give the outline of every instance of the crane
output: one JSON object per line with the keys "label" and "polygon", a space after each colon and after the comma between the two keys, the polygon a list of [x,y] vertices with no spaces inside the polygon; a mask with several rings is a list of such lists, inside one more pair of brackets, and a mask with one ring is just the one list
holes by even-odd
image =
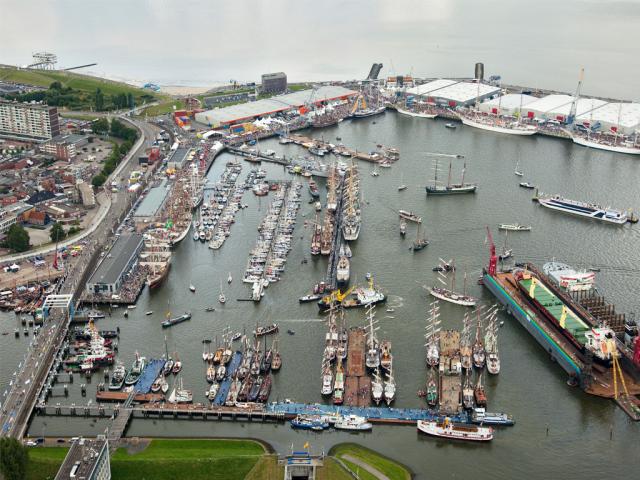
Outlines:
{"label": "crane", "polygon": [[489,259],[488,272],[490,276],[494,276],[497,272],[497,261],[496,250],[492,235],[490,230],[488,226],[486,227],[487,233],[487,239],[489,243],[490,257]]}
{"label": "crane", "polygon": [[584,68],[582,68],[580,72],[578,85],[577,86],[576,91],[573,102],[572,102],[569,115],[567,121],[568,124],[573,124],[577,111],[577,102],[580,96],[582,85],[584,74]]}

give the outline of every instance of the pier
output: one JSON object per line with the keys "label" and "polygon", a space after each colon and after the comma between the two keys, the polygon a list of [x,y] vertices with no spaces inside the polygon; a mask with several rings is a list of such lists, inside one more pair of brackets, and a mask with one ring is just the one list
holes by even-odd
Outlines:
{"label": "pier", "polygon": [[159,375],[163,368],[165,364],[165,360],[151,359],[147,364],[141,375],[139,379],[136,383],[134,389],[135,392],[144,394],[149,393],[152,385],[155,380]]}
{"label": "pier", "polygon": [[459,413],[462,409],[462,384],[460,372],[454,372],[449,367],[456,356],[459,362],[460,338],[460,332],[455,330],[447,330],[441,332],[439,346],[440,351],[439,372],[439,396],[438,394],[440,411],[444,413]]}
{"label": "pier", "polygon": [[[330,289],[335,289],[337,286],[337,266],[339,259],[339,251],[341,242],[342,234],[343,208],[343,203],[344,199],[342,194],[344,187],[344,177],[340,177],[339,184],[336,188],[336,191],[341,193],[336,197],[336,210],[334,214],[334,229],[331,250],[329,255],[326,278],[325,282]],[[325,215],[329,215],[328,210],[325,210]]]}
{"label": "pier", "polygon": [[347,363],[345,375],[345,405],[356,407],[364,407],[370,405],[370,395],[371,383],[370,378],[366,376],[365,359],[366,337],[364,329],[360,328],[352,328],[348,334],[348,350]]}
{"label": "pier", "polygon": [[298,145],[305,147],[308,145],[314,145],[320,148],[328,150],[340,155],[366,161],[373,163],[378,163],[384,160],[385,158],[381,153],[368,153],[359,151],[355,149],[344,146],[337,147],[334,145],[328,142],[301,135],[290,135],[289,138],[293,140]]}

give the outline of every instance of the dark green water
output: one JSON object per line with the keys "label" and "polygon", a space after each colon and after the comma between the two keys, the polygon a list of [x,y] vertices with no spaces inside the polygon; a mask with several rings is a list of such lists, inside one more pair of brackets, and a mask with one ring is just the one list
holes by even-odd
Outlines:
{"label": "dark green water", "polygon": [[[380,169],[380,177],[370,177],[371,165],[360,163],[364,200],[362,233],[353,247],[352,276],[361,280],[370,271],[388,294],[395,313],[378,312],[380,335],[393,343],[395,376],[398,386],[397,408],[422,405],[416,394],[425,381],[423,328],[428,300],[422,286],[436,280],[431,268],[442,258],[455,257],[458,266],[469,271],[471,293],[490,303],[495,299],[474,281],[488,257],[484,226],[491,226],[496,237],[498,223],[532,223],[533,231],[509,236],[516,258],[541,263],[554,257],[575,266],[599,264],[598,286],[620,311],[634,311],[640,279],[637,226],[613,227],[573,218],[542,209],[530,200],[531,192],[518,187],[519,178],[512,174],[517,160],[527,179],[545,191],[622,208],[640,208],[636,182],[640,165],[635,158],[588,150],[563,141],[540,137],[514,138],[460,127],[454,131],[444,129],[444,122],[403,118],[391,112],[374,119],[344,122],[337,127],[311,133],[364,150],[372,150],[378,142],[399,147],[402,159],[391,169]],[[253,436],[271,442],[281,454],[294,442],[298,447],[308,440],[319,451],[341,441],[357,441],[405,462],[422,478],[517,478],[600,478],[610,474],[614,465],[619,478],[631,477],[640,464],[636,448],[640,426],[633,424],[610,402],[589,397],[566,385],[566,376],[515,320],[501,313],[505,323],[498,334],[503,369],[499,376],[486,379],[490,409],[514,414],[517,426],[499,431],[491,445],[459,445],[419,437],[414,427],[376,427],[371,434],[355,436],[341,433],[310,434],[295,432],[286,425],[232,424],[211,422],[134,420],[128,435]],[[246,260],[271,197],[258,198],[248,191],[243,201],[251,207],[238,213],[228,241],[216,253],[188,236],[176,250],[168,280],[158,292],[144,292],[128,320],[122,317],[123,308],[98,323],[99,328],[121,327],[120,357],[129,365],[136,350],[149,357],[163,354],[163,336],[184,362],[184,386],[193,389],[196,401],[203,401],[206,384],[201,339],[220,335],[227,324],[234,330],[252,329],[257,318],[262,322],[278,321],[282,330],[295,329],[296,336],[282,335],[280,343],[284,366],[275,377],[271,400],[288,398],[308,402],[320,402],[320,366],[325,328],[314,304],[300,306],[296,299],[325,274],[326,259],[315,259],[301,265],[301,259],[308,254],[310,232],[303,227],[303,220],[314,215],[305,189],[293,248],[281,281],[269,287],[261,304],[235,301],[250,296],[249,288],[240,281]],[[426,199],[424,186],[430,176],[432,159],[425,152],[461,153],[468,157],[468,180],[480,183],[477,195]],[[91,420],[37,417],[30,433],[53,435],[94,433],[100,430]],[[407,249],[416,230],[410,229],[405,240],[400,239],[396,210],[401,208],[421,213],[431,245],[415,255]],[[10,335],[0,337],[2,381],[11,376],[25,343]],[[160,326],[168,301],[174,313],[189,309],[194,313],[191,321],[163,331]],[[464,308],[442,304],[443,328],[460,328]],[[302,153],[300,148],[267,141],[261,146],[288,154]],[[222,154],[213,165],[208,177],[216,180],[230,156]],[[263,164],[270,178],[291,178],[279,166]],[[351,311],[347,314],[349,325],[363,324],[365,312]],[[221,279],[228,299],[224,307],[216,303]],[[83,403],[76,381],[69,402]],[[4,316],[3,324],[12,332],[13,314]],[[401,176],[409,189],[398,193]],[[230,287],[225,283],[229,270],[235,279]],[[187,291],[190,281],[197,287],[196,295]],[[216,305],[216,312],[204,313],[206,305]],[[250,167],[245,161],[242,179]],[[92,386],[102,378],[95,375]]]}

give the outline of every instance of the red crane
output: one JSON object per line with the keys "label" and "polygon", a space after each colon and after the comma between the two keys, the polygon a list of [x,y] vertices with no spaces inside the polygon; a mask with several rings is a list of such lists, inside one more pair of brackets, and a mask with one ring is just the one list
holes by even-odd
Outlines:
{"label": "red crane", "polygon": [[497,272],[497,261],[496,250],[492,235],[490,230],[488,226],[486,227],[487,233],[487,237],[489,244],[490,255],[488,268],[488,272],[490,276],[495,276]]}

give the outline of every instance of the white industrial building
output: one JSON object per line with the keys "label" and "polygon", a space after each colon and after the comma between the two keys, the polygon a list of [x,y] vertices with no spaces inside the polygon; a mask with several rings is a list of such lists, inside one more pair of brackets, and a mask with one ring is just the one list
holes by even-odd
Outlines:
{"label": "white industrial building", "polygon": [[576,120],[577,124],[605,132],[609,131],[621,133],[627,135],[633,135],[640,130],[640,103],[607,103],[599,108],[577,115]]}
{"label": "white industrial building", "polygon": [[569,95],[559,94],[552,94],[538,99],[535,101],[528,104],[523,110],[523,117],[527,117],[531,119],[544,120],[553,120],[564,121],[564,118],[556,118],[553,113],[557,111],[562,107],[569,106],[569,108],[575,97]]}
{"label": "white industrial building", "polygon": [[500,88],[495,86],[475,82],[440,79],[407,90],[407,94],[419,96],[424,100],[428,102],[451,107],[468,106],[475,104],[476,100],[480,102],[494,96],[500,92]]}
{"label": "white industrial building", "polygon": [[507,94],[482,102],[479,106],[480,111],[497,115],[506,116],[520,116],[521,109],[524,109],[525,106],[533,102],[538,100],[538,98],[525,94]]}

